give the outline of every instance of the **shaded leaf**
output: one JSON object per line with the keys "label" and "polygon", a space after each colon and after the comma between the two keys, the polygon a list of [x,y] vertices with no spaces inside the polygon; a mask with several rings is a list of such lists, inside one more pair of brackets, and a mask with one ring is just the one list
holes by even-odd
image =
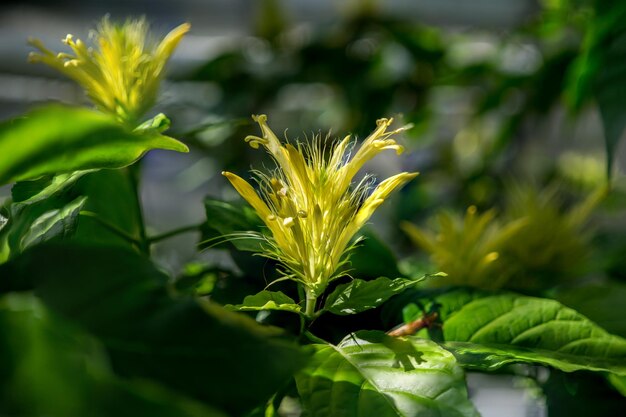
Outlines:
{"label": "shaded leaf", "polygon": [[177,140],[161,135],[155,130],[132,132],[109,117],[87,109],[58,106],[50,106],[33,111],[22,117],[0,124],[0,155],[11,155],[11,158],[3,158],[0,162],[0,184],[37,178],[43,176],[89,169],[106,168],[117,168],[130,165],[151,149],[163,149],[187,152],[188,148]]}
{"label": "shaded leaf", "polygon": [[382,276],[402,276],[401,272],[398,270],[396,257],[388,246],[370,230],[366,228],[359,233],[364,238],[350,253],[349,263],[347,267],[349,274],[355,278],[368,279],[373,279]]}
{"label": "shaded leaf", "polygon": [[281,292],[277,292],[264,290],[254,295],[246,296],[242,304],[236,305],[227,305],[225,308],[240,311],[249,311],[276,310],[287,311],[297,313],[301,313],[301,307],[291,298]]}
{"label": "shaded leaf", "polygon": [[97,341],[73,326],[54,316],[32,295],[11,294],[0,299],[0,382],[2,386],[0,393],[0,414],[18,417],[41,415],[63,417],[71,415],[87,415],[96,417],[115,416],[133,417],[143,415],[166,417],[172,416],[199,417],[215,417],[223,415],[206,406],[146,381],[126,381],[116,378],[108,367],[106,355]]}
{"label": "shaded leaf", "polygon": [[247,206],[231,204],[223,201],[207,198],[204,203],[207,219],[207,223],[203,235],[203,242],[199,245],[202,247],[210,247],[219,243],[230,242],[237,249],[241,251],[248,251],[259,252],[261,242],[258,238],[244,235],[247,231],[259,232],[262,223],[254,211]]}
{"label": "shaded leaf", "polygon": [[[286,340],[278,329],[260,326],[248,317],[228,311],[209,302],[190,298],[173,299],[168,293],[166,285],[169,279],[148,260],[131,251],[116,247],[83,247],[72,245],[41,245],[0,267],[0,289],[8,290],[30,286],[49,308],[85,327],[91,334],[99,338],[107,349],[114,371],[123,376],[151,379],[179,392],[222,409],[230,414],[239,414],[253,408],[266,400],[303,364],[304,356],[292,341]],[[250,369],[254,369],[254,377],[250,377]]]}
{"label": "shaded leaf", "polygon": [[123,169],[103,170],[89,173],[78,180],[72,191],[88,198],[83,210],[94,213],[100,221],[91,217],[81,216],[80,222],[73,241],[83,243],[90,246],[97,245],[109,246],[113,245],[128,248],[133,247],[129,242],[102,225],[101,220],[114,226],[136,240],[140,239],[141,217],[135,194],[132,169],[138,166],[137,165]]}
{"label": "shaded leaf", "polygon": [[615,374],[610,374],[608,377],[609,382],[611,383],[613,387],[625,397],[626,397],[626,376],[619,376]]}
{"label": "shaded leaf", "polygon": [[297,385],[307,415],[314,417],[330,416],[335,417],[390,417],[427,415],[453,417],[462,416],[479,416],[467,396],[463,372],[456,362],[454,356],[433,342],[415,337],[393,338],[380,332],[362,331],[347,337],[337,346],[321,344],[311,345],[315,352],[310,364],[296,376]]}
{"label": "shaded leaf", "polygon": [[365,281],[356,279],[346,284],[339,285],[328,297],[324,306],[324,310],[336,314],[341,315],[356,314],[379,306],[391,297],[415,285],[420,280],[413,280],[402,278],[397,278],[393,280],[385,277],[380,277],[371,281]]}
{"label": "shaded leaf", "polygon": [[589,285],[560,291],[556,294],[556,299],[569,307],[574,309],[589,318],[609,332],[622,337],[626,337],[626,314],[618,313],[624,309],[623,305],[626,298],[626,284],[615,282],[608,282],[610,283]]}
{"label": "shaded leaf", "polygon": [[565,373],[552,370],[547,380],[540,383],[542,392],[545,397],[546,412],[549,417],[584,417],[595,416],[609,417],[621,415],[626,404],[626,399],[609,384],[604,376],[582,371],[571,373]]}

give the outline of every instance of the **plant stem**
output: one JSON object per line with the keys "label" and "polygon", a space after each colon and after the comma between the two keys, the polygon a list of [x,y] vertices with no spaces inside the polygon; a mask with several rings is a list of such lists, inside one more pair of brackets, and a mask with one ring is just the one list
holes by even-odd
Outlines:
{"label": "plant stem", "polygon": [[135,198],[135,204],[137,216],[137,221],[139,229],[139,239],[138,244],[140,251],[147,255],[150,255],[150,244],[148,240],[146,230],[142,204],[141,200],[140,189],[141,159],[134,164],[128,167],[128,176],[131,188]]}
{"label": "plant stem", "polygon": [[303,336],[313,343],[326,344],[328,343],[324,340],[314,335],[310,332],[309,331],[305,331],[303,334]]}
{"label": "plant stem", "polygon": [[150,237],[147,239],[150,244],[163,240],[164,240],[177,235],[180,234],[193,231],[196,231],[202,227],[204,223],[199,224],[191,225],[181,227],[161,234],[154,236]]}
{"label": "plant stem", "polygon": [[309,319],[313,319],[315,315],[317,298],[312,292],[307,289],[306,292],[306,301],[305,314]]}
{"label": "plant stem", "polygon": [[118,236],[131,243],[140,247],[141,246],[139,241],[128,233],[120,228],[110,223],[103,219],[97,214],[93,212],[87,211],[80,211],[78,215],[91,218],[107,229],[109,230]]}

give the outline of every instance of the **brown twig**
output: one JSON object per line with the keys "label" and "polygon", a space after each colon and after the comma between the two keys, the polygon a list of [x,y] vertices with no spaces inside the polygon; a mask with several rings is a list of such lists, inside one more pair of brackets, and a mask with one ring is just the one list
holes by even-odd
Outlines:
{"label": "brown twig", "polygon": [[435,323],[438,317],[438,312],[433,312],[424,315],[421,317],[411,322],[405,324],[395,329],[390,330],[390,331],[386,333],[390,336],[397,337],[413,335],[420,330],[424,328],[431,328]]}

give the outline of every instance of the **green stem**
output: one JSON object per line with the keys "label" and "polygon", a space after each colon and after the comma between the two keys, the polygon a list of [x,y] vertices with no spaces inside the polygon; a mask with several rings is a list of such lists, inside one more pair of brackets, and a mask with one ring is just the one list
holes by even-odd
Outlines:
{"label": "green stem", "polygon": [[141,246],[139,241],[128,233],[120,228],[108,222],[100,217],[96,213],[88,211],[80,211],[78,215],[91,218],[107,229],[115,234],[120,237],[134,245]]}
{"label": "green stem", "polygon": [[147,236],[144,217],[139,185],[140,181],[141,167],[141,160],[128,167],[128,176],[131,189],[133,191],[135,207],[137,215],[137,221],[139,229],[139,240],[138,242],[139,248],[144,254],[149,255],[150,253],[150,244]]}
{"label": "green stem", "polygon": [[199,224],[191,225],[181,227],[161,234],[147,238],[148,242],[150,244],[163,240],[164,240],[177,235],[188,232],[197,231],[202,227],[204,223]]}
{"label": "green stem", "polygon": [[316,308],[317,296],[315,296],[312,292],[307,289],[306,292],[306,301],[305,314],[309,319],[313,319],[315,316]]}
{"label": "green stem", "polygon": [[324,344],[329,344],[326,341],[314,335],[310,332],[309,331],[305,331],[303,334],[303,336],[313,343]]}

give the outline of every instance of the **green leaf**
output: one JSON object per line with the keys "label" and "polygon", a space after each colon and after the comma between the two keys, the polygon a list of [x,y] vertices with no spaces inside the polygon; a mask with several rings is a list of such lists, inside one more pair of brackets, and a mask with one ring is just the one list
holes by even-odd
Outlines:
{"label": "green leaf", "polygon": [[397,260],[389,247],[370,230],[366,228],[359,234],[365,238],[350,252],[350,261],[347,267],[349,274],[355,278],[368,279],[373,279],[382,276],[402,276],[397,266]]}
{"label": "green leaf", "polygon": [[611,383],[613,387],[625,397],[626,397],[626,376],[619,376],[615,374],[609,374],[608,377],[609,382]]}
{"label": "green leaf", "polygon": [[209,198],[204,201],[207,220],[207,226],[204,231],[201,247],[210,247],[219,243],[228,242],[232,243],[237,250],[244,251],[260,252],[262,241],[255,237],[245,234],[250,231],[259,232],[262,224],[255,212],[249,206],[237,205]]}
{"label": "green leaf", "polygon": [[97,219],[85,216],[81,216],[80,222],[73,241],[91,245],[133,247],[129,242],[102,225],[102,221],[112,225],[134,239],[140,240],[140,210],[137,204],[131,171],[131,167],[121,169],[105,170],[89,173],[78,180],[72,191],[81,195],[86,195],[88,199],[83,209],[96,215]]}
{"label": "green leaf", "polygon": [[605,143],[607,154],[607,173],[611,176],[614,153],[626,127],[626,105],[623,98],[626,93],[626,3],[617,1],[596,1],[595,6],[595,14],[591,20],[582,52],[575,65],[571,77],[572,82],[571,89],[575,103],[578,106],[592,96],[596,99],[600,112],[604,129]]}
{"label": "green leaf", "polygon": [[73,236],[79,223],[79,213],[86,201],[86,197],[76,197],[68,195],[63,197],[53,196],[34,203],[8,203],[6,209],[8,220],[5,226],[0,231],[0,246],[4,246],[0,256],[0,263],[18,255],[26,249],[40,243],[54,239],[66,239]]}
{"label": "green leaf", "polygon": [[154,117],[144,122],[139,126],[135,128],[135,132],[156,132],[161,133],[169,129],[171,123],[169,119],[163,113],[159,113]]}
{"label": "green leaf", "polygon": [[414,302],[428,311],[437,310],[443,323],[443,337],[446,347],[454,352],[460,363],[467,367],[483,370],[493,370],[510,363],[521,362],[535,363],[554,367],[567,372],[578,370],[605,371],[626,375],[626,340],[608,333],[582,315],[554,300],[524,296],[512,293],[492,293],[459,289],[439,295],[425,296],[414,293],[396,301],[396,308],[409,302]]}
{"label": "green leaf", "polygon": [[295,313],[301,313],[301,308],[294,300],[283,293],[264,290],[254,295],[246,296],[242,304],[238,305],[227,305],[225,308],[238,311],[249,311],[276,310],[287,311]]}
{"label": "green leaf", "polygon": [[349,283],[340,285],[330,294],[325,303],[324,310],[339,315],[346,315],[359,313],[379,306],[391,297],[415,285],[420,280],[413,280],[402,278],[397,278],[393,280],[385,277],[380,277],[371,281],[364,281],[357,278]]}
{"label": "green leaf", "polygon": [[620,314],[619,312],[624,309],[623,304],[626,299],[626,284],[615,282],[609,282],[602,284],[595,284],[559,291],[556,295],[556,299],[569,307],[574,309],[592,320],[610,333],[626,338],[626,314]]}
{"label": "green leaf", "polygon": [[185,152],[189,151],[186,145],[172,138],[158,134],[155,130],[132,132],[108,116],[87,109],[58,106],[50,106],[33,111],[22,117],[0,124],[0,155],[12,155],[0,160],[0,184],[37,178],[44,175],[51,175],[82,170],[104,168],[117,168],[130,165],[148,151],[154,149],[164,149]]}
{"label": "green leaf", "polygon": [[78,215],[85,203],[87,197],[79,197],[69,204],[59,209],[53,210],[45,213],[36,219],[31,225],[29,231],[21,238],[21,251],[34,245],[59,237],[70,237],[74,232],[78,222]]}
{"label": "green leaf", "polygon": [[611,175],[614,155],[618,144],[624,133],[626,126],[626,106],[623,99],[626,94],[626,27],[623,21],[626,17],[626,8],[624,8],[621,25],[620,34],[615,36],[607,46],[606,55],[602,66],[595,81],[595,96],[599,107],[604,129],[605,143],[607,154],[607,172]]}
{"label": "green leaf", "polygon": [[309,365],[295,377],[306,415],[314,417],[366,417],[443,416],[450,417],[479,416],[467,396],[463,372],[456,362],[454,356],[433,342],[415,337],[393,338],[380,332],[362,331],[347,337],[337,346],[321,344],[311,345],[315,353]]}
{"label": "green leaf", "polygon": [[29,204],[37,203],[56,195],[62,192],[72,185],[84,175],[94,170],[84,170],[56,175],[51,177],[45,177],[35,180],[18,182],[12,187],[11,192],[12,198],[14,203]]}
{"label": "green leaf", "polygon": [[2,385],[0,392],[0,414],[21,417],[40,415],[59,417],[73,416],[118,417],[154,416],[159,417],[179,416],[184,417],[216,417],[224,415],[202,404],[146,381],[126,381],[118,378],[110,371],[106,354],[96,340],[52,314],[32,295],[11,294],[0,299],[0,378]]}
{"label": "green leaf", "polygon": [[117,247],[88,247],[72,245],[41,245],[0,267],[0,291],[32,287],[48,308],[81,325],[104,344],[115,372],[122,376],[152,380],[183,394],[220,408],[229,414],[240,414],[264,402],[302,366],[305,358],[299,348],[278,329],[261,326],[248,317],[228,311],[205,300],[183,297],[174,299],[168,294],[168,278],[147,259],[132,251]]}

